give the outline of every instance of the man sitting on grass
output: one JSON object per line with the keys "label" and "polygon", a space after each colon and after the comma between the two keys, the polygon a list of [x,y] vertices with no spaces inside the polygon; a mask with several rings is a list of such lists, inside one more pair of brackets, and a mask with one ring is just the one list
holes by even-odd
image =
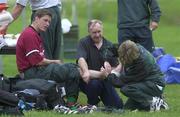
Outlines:
{"label": "man sitting on grass", "polygon": [[78,96],[79,89],[78,85],[80,75],[76,65],[74,64],[69,63],[65,64],[62,64],[60,60],[51,60],[46,58],[44,54],[44,49],[42,41],[42,39],[40,36],[40,32],[45,31],[48,27],[49,26],[51,21],[52,15],[48,10],[42,9],[43,10],[38,10],[35,14],[35,18],[31,25],[26,28],[21,34],[18,40],[16,47],[16,61],[19,72],[23,75],[25,79],[41,78],[47,80],[52,80],[57,82],[58,83],[65,83],[65,87],[67,100],[67,106],[71,109],[75,109],[76,103]]}

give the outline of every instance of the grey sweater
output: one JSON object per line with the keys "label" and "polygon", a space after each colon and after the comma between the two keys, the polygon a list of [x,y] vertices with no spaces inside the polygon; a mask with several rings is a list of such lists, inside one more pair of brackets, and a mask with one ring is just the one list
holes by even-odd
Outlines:
{"label": "grey sweater", "polygon": [[157,0],[118,0],[118,28],[136,27],[148,26],[150,21],[152,21],[159,22],[161,13],[159,6],[157,2]]}

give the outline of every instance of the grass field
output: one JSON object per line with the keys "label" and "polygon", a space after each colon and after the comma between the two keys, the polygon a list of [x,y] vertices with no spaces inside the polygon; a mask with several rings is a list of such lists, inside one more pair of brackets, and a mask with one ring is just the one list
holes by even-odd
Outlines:
{"label": "grass field", "polygon": [[[159,1],[162,12],[161,23],[160,21],[159,27],[153,34],[156,45],[157,46],[164,47],[166,52],[171,54],[175,56],[180,56],[179,50],[180,38],[179,28],[180,26],[180,16],[177,11],[180,11],[179,3],[180,5],[180,0],[157,0]],[[116,26],[117,20],[117,8],[116,1],[118,0],[92,0],[93,2],[92,13],[92,18],[96,18],[101,19],[104,23],[104,33],[105,37],[110,38],[112,42],[116,43],[117,41],[117,30]],[[89,115],[71,115],[75,117],[77,116],[80,117],[86,116],[89,117],[97,117],[95,116],[106,117],[110,116],[114,117],[119,116],[129,117],[133,116],[142,117],[168,117],[170,116],[175,117],[179,116],[180,108],[180,102],[178,98],[179,96],[180,98],[180,85],[167,85],[165,92],[166,99],[170,106],[170,110],[166,111],[153,113],[145,112],[138,112],[134,113],[130,112],[125,112],[123,115],[115,114],[93,113]],[[87,34],[87,23],[88,19],[87,10],[87,4],[86,0],[76,0],[77,2],[78,21],[79,25],[79,37],[82,37]],[[13,76],[18,73],[16,67],[15,61],[15,57],[16,56],[13,55],[9,56],[3,56],[3,64],[4,74],[8,76]],[[23,27],[22,21],[25,21],[27,26],[30,21],[30,11],[28,7],[26,9],[26,19],[22,20],[22,18],[20,18],[9,27],[8,33],[11,33],[16,34],[21,32]],[[63,10],[62,17],[65,18],[69,18],[72,22],[71,0],[63,0]],[[38,112],[32,111],[34,112],[30,112],[26,113],[26,116],[37,116],[41,117],[48,116],[54,117],[59,116],[67,116],[65,115],[59,115],[58,113],[50,112]],[[82,94],[80,95],[80,99],[79,101],[84,104],[85,104],[86,100],[85,96]],[[11,8],[8,10],[11,10],[13,2],[9,0]],[[74,62],[74,60],[65,60],[66,62],[70,62],[68,61]],[[125,100],[125,97],[123,97],[123,100]]]}

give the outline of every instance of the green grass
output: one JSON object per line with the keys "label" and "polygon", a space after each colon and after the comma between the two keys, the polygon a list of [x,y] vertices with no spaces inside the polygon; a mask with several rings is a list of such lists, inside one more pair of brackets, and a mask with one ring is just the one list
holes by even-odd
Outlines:
{"label": "green grass", "polygon": [[[165,51],[175,56],[180,56],[179,52],[180,36],[179,30],[180,24],[180,16],[178,12],[180,10],[179,3],[180,5],[180,0],[158,0],[162,11],[162,15],[160,23],[158,29],[153,32],[153,36],[155,41],[156,46],[164,47]],[[117,21],[117,3],[116,5],[117,0],[93,0],[92,14],[92,18],[101,19],[104,23],[104,35],[113,42],[116,43],[117,41],[117,29],[116,25]],[[115,117],[119,116],[128,117],[134,116],[141,117],[166,117],[173,116],[171,117],[179,116],[180,108],[180,102],[178,98],[180,96],[180,85],[167,85],[165,92],[166,99],[170,106],[170,110],[166,111],[152,113],[146,112],[138,112],[134,113],[130,112],[126,112],[122,115],[114,114],[94,113],[87,115],[70,115],[76,117],[81,117],[85,116],[90,117],[97,116],[104,117],[108,117],[110,116]],[[86,0],[76,0],[77,2],[78,13],[79,33],[80,38],[87,35],[87,23],[88,19],[87,10],[87,5]],[[13,76],[17,74],[15,55],[7,55],[3,57],[3,64],[4,74],[8,76]],[[62,17],[69,18],[72,22],[71,0],[63,0],[63,10]],[[8,30],[8,33],[16,34],[21,32],[23,26],[22,22],[22,18],[20,18],[10,26]],[[67,115],[60,115],[51,111],[49,112],[38,112],[34,111],[25,113],[26,116],[37,116],[41,117],[46,116],[50,116],[54,117],[59,116],[63,117]],[[24,20],[28,24],[30,21],[30,11],[28,6],[26,12],[26,17],[28,17]],[[86,104],[86,98],[81,92],[79,102]],[[14,1],[8,1],[11,2],[9,10],[11,11],[12,5]],[[65,62],[76,62],[73,60],[65,60]],[[123,95],[124,102],[126,98]],[[104,1],[103,6],[101,3]]]}

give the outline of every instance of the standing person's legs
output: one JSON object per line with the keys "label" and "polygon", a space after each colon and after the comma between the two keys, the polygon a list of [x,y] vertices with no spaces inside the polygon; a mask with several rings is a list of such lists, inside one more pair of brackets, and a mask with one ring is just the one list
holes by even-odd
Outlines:
{"label": "standing person's legs", "polygon": [[118,39],[119,45],[126,40],[130,40],[136,43],[139,43],[140,44],[149,51],[152,52],[154,47],[154,43],[152,37],[152,32],[149,28],[148,26],[143,26],[145,27],[136,27],[126,28],[118,29]]}
{"label": "standing person's legs", "polygon": [[102,101],[105,106],[116,108],[118,109],[119,108],[123,108],[123,102],[121,98],[119,96],[115,89],[109,82],[104,80],[103,82],[102,80],[103,87],[102,91],[101,96],[100,95]]}
{"label": "standing person's legs", "polygon": [[50,8],[54,11],[51,13],[55,13],[56,15],[53,21],[54,22],[50,30],[51,30],[55,31],[51,33],[53,33],[53,43],[52,41],[53,45],[52,52],[53,59],[59,59],[60,57],[61,47],[62,35],[61,20],[61,14],[60,9],[57,5],[56,7]]}
{"label": "standing person's legs", "polygon": [[124,41],[129,40],[133,41],[134,42],[135,42],[134,37],[134,33],[133,33],[131,28],[120,28],[122,29],[118,29],[118,44],[121,45]]}
{"label": "standing person's legs", "polygon": [[140,44],[150,52],[152,52],[154,48],[154,44],[152,36],[152,32],[149,28],[148,26],[143,26],[145,27],[132,28],[133,33],[134,31],[135,37],[135,42]]}

